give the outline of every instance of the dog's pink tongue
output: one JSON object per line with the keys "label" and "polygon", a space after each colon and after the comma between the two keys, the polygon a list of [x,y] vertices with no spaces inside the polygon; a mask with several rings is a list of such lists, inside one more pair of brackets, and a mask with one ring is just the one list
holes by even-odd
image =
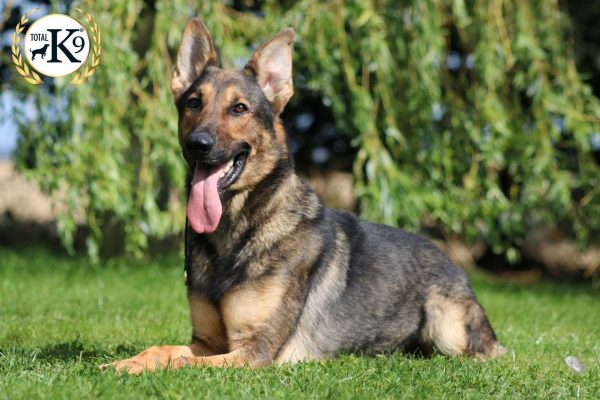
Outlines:
{"label": "dog's pink tongue", "polygon": [[187,206],[187,216],[193,230],[198,233],[210,233],[215,231],[219,223],[222,212],[222,207],[218,191],[217,185],[223,166],[215,167],[211,168],[197,163],[192,183],[192,187]]}

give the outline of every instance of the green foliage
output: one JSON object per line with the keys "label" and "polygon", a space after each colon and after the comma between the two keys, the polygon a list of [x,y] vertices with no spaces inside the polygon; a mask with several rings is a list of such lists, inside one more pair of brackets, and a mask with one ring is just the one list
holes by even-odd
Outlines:
{"label": "green foliage", "polygon": [[[486,310],[502,343],[510,350],[508,356],[489,362],[438,356],[429,359],[395,354],[379,357],[345,355],[332,360],[258,369],[189,368],[130,377],[100,372],[96,366],[108,361],[130,357],[153,345],[188,344],[190,337],[190,323],[183,279],[180,258],[171,256],[143,263],[143,268],[117,260],[101,268],[90,266],[86,259],[60,257],[38,250],[17,251],[0,248],[0,285],[2,313],[0,320],[0,383],[3,398],[90,399],[172,398],[243,399],[389,399],[574,398],[600,398],[600,330],[600,297],[597,290],[560,283],[540,283],[525,285],[498,283],[478,275],[472,277],[473,287]],[[586,367],[585,373],[578,374],[567,368],[564,359],[570,355],[579,358]]]}
{"label": "green foliage", "polygon": [[[359,150],[355,163],[356,188],[364,218],[415,229],[425,223],[440,228],[445,235],[484,240],[511,259],[518,257],[518,244],[532,225],[566,225],[583,242],[600,227],[600,172],[591,149],[591,136],[600,130],[600,103],[575,69],[569,21],[556,0],[505,0],[487,1],[441,0],[325,2],[310,0],[248,4],[262,9],[262,14],[237,11],[221,2],[116,0],[83,4],[96,18],[103,34],[103,63],[89,83],[75,87],[60,79],[50,95],[23,87],[23,94],[34,99],[35,116],[21,115],[19,161],[22,167],[33,155],[35,168],[28,173],[48,191],[64,193],[66,206],[59,217],[59,229],[67,245],[71,245],[77,214],[82,214],[89,229],[88,248],[95,258],[105,225],[114,225],[124,232],[128,250],[136,254],[146,247],[148,236],[160,237],[182,231],[184,220],[184,164],[178,150],[175,112],[169,88],[174,54],[187,19],[194,14],[204,19],[213,35],[225,66],[240,67],[254,45],[285,26],[294,26],[299,34],[295,54],[296,103],[305,93],[316,92],[333,112],[339,129],[351,136]],[[455,49],[464,63],[457,69],[446,68],[446,61]]]}

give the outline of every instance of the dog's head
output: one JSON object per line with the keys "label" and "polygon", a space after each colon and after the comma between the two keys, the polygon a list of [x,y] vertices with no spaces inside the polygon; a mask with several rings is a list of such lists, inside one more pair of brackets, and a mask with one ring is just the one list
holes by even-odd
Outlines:
{"label": "dog's head", "polygon": [[264,43],[253,53],[245,67],[240,71],[220,69],[217,65],[217,55],[210,35],[203,23],[195,17],[187,24],[178,53],[176,68],[172,81],[172,88],[179,114],[179,140],[186,160],[194,172],[187,210],[188,219],[192,228],[199,233],[210,233],[217,229],[222,213],[222,201],[233,194],[251,189],[274,169],[277,163],[283,158],[288,158],[285,134],[279,120],[279,115],[293,94],[292,75],[292,44],[295,35],[292,29],[285,30]]}

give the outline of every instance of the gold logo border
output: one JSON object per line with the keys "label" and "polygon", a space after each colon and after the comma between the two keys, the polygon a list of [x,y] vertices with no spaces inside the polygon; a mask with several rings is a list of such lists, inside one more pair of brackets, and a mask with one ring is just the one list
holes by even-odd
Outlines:
{"label": "gold logo border", "polygon": [[22,15],[20,20],[16,26],[12,38],[12,45],[11,49],[12,55],[12,59],[18,73],[28,82],[32,84],[37,85],[44,83],[40,76],[28,66],[21,54],[20,42],[22,38],[22,32],[25,28],[25,24],[31,19],[29,17],[39,8],[35,8],[27,13]]}
{"label": "gold logo border", "polygon": [[101,34],[98,26],[94,18],[89,12],[85,13],[77,7],[75,10],[82,14],[92,31],[92,37],[93,53],[91,61],[82,69],[83,65],[78,69],[79,71],[70,82],[72,84],[78,85],[87,81],[91,76],[95,74],[98,67],[101,62],[102,45],[101,42]]}

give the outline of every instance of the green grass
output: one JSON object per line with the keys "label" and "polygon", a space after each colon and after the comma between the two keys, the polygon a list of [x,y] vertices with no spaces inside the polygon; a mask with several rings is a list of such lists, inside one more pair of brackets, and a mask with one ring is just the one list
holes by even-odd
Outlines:
{"label": "green grass", "polygon": [[[347,355],[328,361],[254,370],[238,369],[189,368],[132,376],[119,376],[112,372],[102,372],[97,369],[98,364],[131,356],[153,344],[185,344],[189,339],[190,327],[183,280],[182,261],[176,257],[167,257],[145,264],[134,264],[119,260],[103,267],[90,265],[83,259],[73,259],[40,250],[15,250],[0,248],[0,398],[132,398],[147,397],[170,398],[426,398],[476,398],[487,397],[510,398],[600,398],[600,292],[588,286],[547,282],[525,285],[501,283],[481,274],[473,275],[474,289],[486,309],[502,343],[509,349],[509,354],[501,359],[485,363],[439,356],[425,359],[400,355],[373,357]],[[566,367],[564,358],[570,355],[578,357],[587,367],[586,373],[578,374]]]}

